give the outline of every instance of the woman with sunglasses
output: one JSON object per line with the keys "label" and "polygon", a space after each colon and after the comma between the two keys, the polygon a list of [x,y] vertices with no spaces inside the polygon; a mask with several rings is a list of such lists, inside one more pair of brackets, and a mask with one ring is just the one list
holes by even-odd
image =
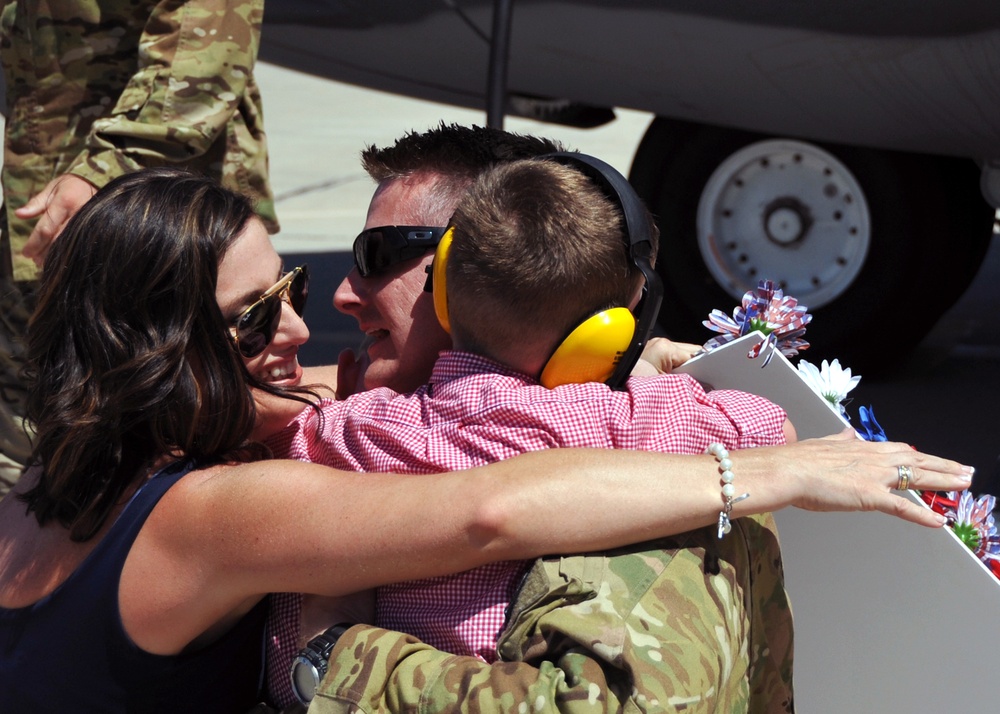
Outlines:
{"label": "woman with sunglasses", "polygon": [[[718,495],[713,457],[561,450],[526,455],[472,472],[411,477],[346,473],[299,462],[258,460],[267,455],[249,439],[256,417],[251,387],[277,394],[302,374],[295,355],[309,334],[300,318],[308,287],[305,268],[281,276],[280,260],[247,200],[180,170],[152,169],[109,182],[70,222],[46,261],[39,304],[29,331],[30,416],[38,429],[29,470],[0,506],[0,685],[5,711],[246,711],[259,700],[266,594],[282,590],[338,596],[393,581],[455,572],[496,560],[605,548],[684,530],[713,521],[710,494]],[[773,450],[741,459],[742,475],[760,506],[859,507],[858,485],[829,478],[829,447],[798,451],[816,466],[795,466],[797,485],[779,492],[766,484],[777,466]],[[884,471],[864,492],[867,507],[888,508],[900,449],[886,446],[869,451],[865,474]],[[957,488],[968,482],[959,464],[908,452],[922,487]],[[60,667],[58,688],[52,688],[52,667]]]}

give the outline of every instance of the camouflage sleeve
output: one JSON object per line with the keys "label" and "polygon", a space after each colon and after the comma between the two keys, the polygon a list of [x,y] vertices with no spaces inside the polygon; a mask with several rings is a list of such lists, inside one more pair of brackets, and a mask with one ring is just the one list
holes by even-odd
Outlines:
{"label": "camouflage sleeve", "polygon": [[[508,712],[515,714],[525,711],[525,703],[531,702],[533,711],[585,712],[616,711],[621,707],[607,685],[600,662],[581,654],[567,656],[570,661],[543,661],[536,666],[525,662],[501,662],[491,665],[473,657],[452,655],[433,649],[408,635],[364,626],[350,629],[338,643],[330,663],[330,670],[308,710],[309,714],[329,714],[344,712]],[[573,669],[578,677],[571,682],[564,667]]]}
{"label": "camouflage sleeve", "polygon": [[329,673],[309,710],[311,714],[339,712],[520,712],[529,711],[575,712],[660,711],[709,712],[791,712],[791,616],[784,590],[778,546],[769,515],[735,521],[739,526],[720,542],[710,528],[605,554],[540,559],[529,573],[498,646],[503,660],[492,666],[475,659],[441,653],[408,636],[371,627],[353,627],[336,645]]}
{"label": "camouflage sleeve", "polygon": [[[225,156],[207,156],[232,120],[241,111],[257,112],[260,99],[252,74],[258,51],[264,0],[190,0],[186,2],[164,1],[154,5],[139,41],[139,64],[110,114],[94,122],[85,150],[73,161],[68,171],[101,186],[114,177],[142,167],[167,163],[198,165],[199,161],[222,164]],[[257,124],[261,118],[251,115],[244,123]],[[234,147],[221,147],[228,152]]]}

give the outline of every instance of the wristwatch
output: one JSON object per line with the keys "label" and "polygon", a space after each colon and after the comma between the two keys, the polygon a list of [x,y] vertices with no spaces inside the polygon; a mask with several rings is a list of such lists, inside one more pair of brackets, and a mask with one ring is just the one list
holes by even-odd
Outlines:
{"label": "wristwatch", "polygon": [[294,694],[300,703],[307,706],[314,697],[320,683],[327,672],[329,656],[341,635],[352,626],[352,623],[338,623],[310,640],[294,659],[290,669],[291,685]]}

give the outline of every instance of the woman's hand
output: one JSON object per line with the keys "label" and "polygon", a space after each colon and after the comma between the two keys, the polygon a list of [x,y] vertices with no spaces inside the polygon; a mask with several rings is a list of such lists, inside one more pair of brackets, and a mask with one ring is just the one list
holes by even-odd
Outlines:
{"label": "woman's hand", "polygon": [[[737,477],[748,470],[767,469],[769,461],[775,488],[785,494],[771,494],[766,478],[757,486],[746,486],[753,495],[755,487],[766,496],[774,495],[789,505],[812,511],[878,511],[926,526],[937,527],[944,525],[944,517],[893,492],[899,483],[899,466],[910,467],[909,490],[966,490],[970,485],[974,469],[956,462],[922,453],[905,444],[894,442],[869,442],[859,439],[853,430],[847,429],[838,434],[818,439],[809,439],[790,445],[731,452]],[[760,501],[752,508],[744,501],[736,509],[760,510]]]}

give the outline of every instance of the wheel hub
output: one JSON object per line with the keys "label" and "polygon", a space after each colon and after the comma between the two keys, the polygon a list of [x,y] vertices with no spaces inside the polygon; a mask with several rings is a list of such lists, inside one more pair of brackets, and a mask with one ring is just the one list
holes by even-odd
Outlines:
{"label": "wheel hub", "polygon": [[813,221],[806,206],[793,197],[782,197],[772,201],[764,210],[764,231],[769,240],[780,246],[790,245],[802,241],[812,225]]}
{"label": "wheel hub", "polygon": [[697,218],[698,246],[706,266],[721,287],[737,300],[762,279],[771,279],[804,304],[814,309],[837,299],[849,288],[863,267],[870,245],[870,216],[862,188],[849,169],[835,157],[817,146],[792,140],[767,140],[748,145],[723,161],[709,179],[701,195]]}

